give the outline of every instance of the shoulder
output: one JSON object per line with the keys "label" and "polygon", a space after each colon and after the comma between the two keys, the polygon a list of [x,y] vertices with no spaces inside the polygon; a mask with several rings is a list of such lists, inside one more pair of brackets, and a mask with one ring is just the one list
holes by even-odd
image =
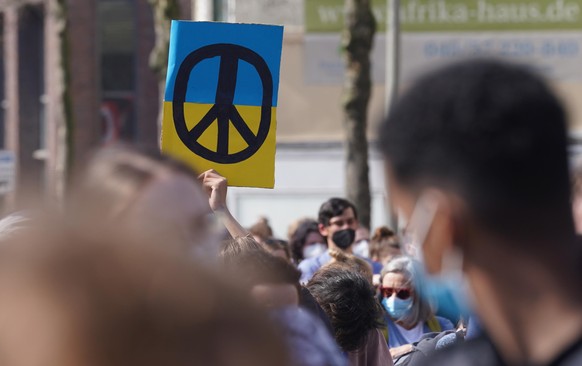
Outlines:
{"label": "shoulder", "polygon": [[318,258],[307,258],[303,260],[298,264],[298,268],[303,272],[314,267],[316,263],[315,260]]}
{"label": "shoulder", "polygon": [[309,258],[305,259],[299,263],[298,268],[302,274],[300,281],[303,284],[307,283],[319,268],[323,265],[330,261],[331,257],[327,251],[319,256],[313,258]]}
{"label": "shoulder", "polygon": [[316,257],[310,258],[305,259],[299,263],[298,267],[301,271],[308,270],[313,270],[315,271],[324,264],[330,261],[332,259],[327,251]]}
{"label": "shoulder", "polygon": [[437,316],[435,316],[440,326],[442,331],[451,330],[455,329],[455,327],[453,323],[448,319],[443,317]]}
{"label": "shoulder", "polygon": [[480,337],[451,346],[431,354],[430,358],[426,358],[417,364],[420,366],[462,366],[466,365],[481,366],[503,366],[504,364],[499,357],[497,352],[489,340],[484,337]]}

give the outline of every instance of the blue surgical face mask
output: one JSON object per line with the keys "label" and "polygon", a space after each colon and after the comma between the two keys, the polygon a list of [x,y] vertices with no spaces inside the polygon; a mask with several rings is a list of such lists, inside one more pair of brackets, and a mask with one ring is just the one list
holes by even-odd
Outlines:
{"label": "blue surgical face mask", "polygon": [[[462,270],[463,256],[459,249],[454,249],[449,252],[443,254],[442,271],[436,275],[429,275],[424,268],[420,268],[419,274],[415,280],[414,285],[418,293],[422,294],[431,304],[438,307],[439,313],[451,318],[455,318],[459,316],[466,316],[470,313],[469,300],[470,291]],[[437,203],[424,194],[417,202],[410,219],[404,242],[408,244],[409,253],[424,264],[423,255],[423,249],[428,233],[431,228],[437,208]]]}
{"label": "blue surgical face mask", "polygon": [[395,320],[401,319],[407,315],[412,307],[413,302],[412,297],[405,300],[403,300],[395,296],[392,296],[388,298],[383,298],[381,303],[383,307],[391,318]]}

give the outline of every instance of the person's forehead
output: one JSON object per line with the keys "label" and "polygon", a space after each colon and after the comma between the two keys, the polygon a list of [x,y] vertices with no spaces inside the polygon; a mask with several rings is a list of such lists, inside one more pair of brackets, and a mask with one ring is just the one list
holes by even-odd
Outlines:
{"label": "person's forehead", "polygon": [[347,207],[340,215],[332,217],[331,220],[338,219],[346,219],[355,218],[355,215],[353,210],[351,207]]}
{"label": "person's forehead", "polygon": [[383,279],[383,283],[386,284],[400,286],[404,284],[405,284],[406,280],[402,273],[389,273],[385,275]]}

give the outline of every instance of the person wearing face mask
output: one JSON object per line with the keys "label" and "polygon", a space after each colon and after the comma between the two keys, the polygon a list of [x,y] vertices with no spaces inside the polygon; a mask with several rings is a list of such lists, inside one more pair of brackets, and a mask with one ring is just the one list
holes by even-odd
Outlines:
{"label": "person wearing face mask", "polygon": [[429,303],[420,293],[420,289],[415,286],[415,278],[417,274],[416,267],[421,265],[408,256],[398,256],[391,259],[383,269],[381,274],[380,301],[384,310],[384,317],[387,328],[386,338],[393,357],[396,357],[411,350],[411,344],[419,341],[425,333],[448,331],[454,328],[452,323],[447,319],[435,316]]}
{"label": "person wearing face mask", "polygon": [[328,250],[343,251],[349,254],[353,254],[353,245],[355,240],[356,232],[359,226],[356,209],[354,205],[347,200],[340,198],[331,198],[320,206],[318,218],[318,228],[321,235],[326,238],[328,249],[320,255],[303,260],[298,267],[302,271],[301,282],[303,285],[310,280],[318,269],[332,260]]}
{"label": "person wearing face mask", "polygon": [[431,356],[425,364],[433,366],[489,365],[581,365],[582,360],[582,246],[576,232],[571,206],[571,192],[568,156],[567,114],[551,88],[532,68],[491,60],[466,60],[431,72],[418,79],[397,101],[381,127],[379,145],[385,158],[387,182],[392,204],[407,220],[412,245],[424,263],[430,284],[439,284],[453,290],[463,288],[482,326],[482,333],[475,338]]}
{"label": "person wearing face mask", "polygon": [[305,219],[300,221],[296,229],[291,233],[290,238],[289,245],[291,249],[293,260],[296,264],[307,258],[311,258],[319,256],[327,250],[324,237],[320,234],[317,221],[312,219]]}
{"label": "person wearing face mask", "polygon": [[355,242],[353,246],[353,253],[362,257],[366,258],[370,258],[370,231],[366,227],[360,226],[356,231]]}

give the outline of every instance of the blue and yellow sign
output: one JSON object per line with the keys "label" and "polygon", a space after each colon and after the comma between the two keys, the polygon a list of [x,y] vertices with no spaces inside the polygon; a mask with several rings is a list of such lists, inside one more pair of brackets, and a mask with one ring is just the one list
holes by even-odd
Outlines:
{"label": "blue and yellow sign", "polygon": [[230,185],[239,186],[273,188],[276,141],[276,114],[283,31],[283,26],[202,22],[172,21],[162,132],[162,151],[189,164],[199,171],[214,169],[227,178]]}

